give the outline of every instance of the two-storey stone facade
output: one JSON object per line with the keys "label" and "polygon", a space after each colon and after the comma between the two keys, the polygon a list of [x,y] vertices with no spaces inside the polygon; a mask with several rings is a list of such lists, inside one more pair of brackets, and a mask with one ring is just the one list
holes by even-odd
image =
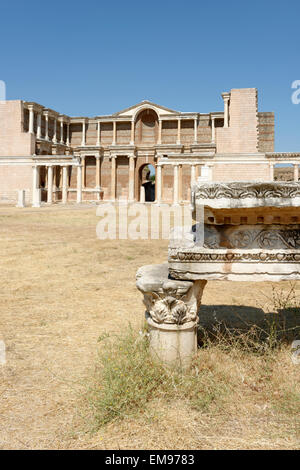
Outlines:
{"label": "two-storey stone facade", "polygon": [[[25,190],[28,201],[36,202],[36,192],[40,188],[41,200],[49,203],[92,200],[113,201],[117,200],[140,201],[155,199],[156,202],[181,203],[189,200],[191,183],[199,177],[204,180],[221,181],[244,180],[269,181],[274,178],[274,163],[281,161],[295,164],[294,176],[298,181],[298,168],[299,154],[274,154],[274,114],[270,112],[258,112],[257,89],[245,89],[235,89],[223,94],[223,111],[206,113],[192,112],[179,112],[151,102],[145,101],[111,115],[70,117],[36,103],[25,101],[10,101],[0,102],[0,201],[14,200],[17,190]],[[150,198],[145,183],[145,170],[150,164],[155,170],[155,190]]]}

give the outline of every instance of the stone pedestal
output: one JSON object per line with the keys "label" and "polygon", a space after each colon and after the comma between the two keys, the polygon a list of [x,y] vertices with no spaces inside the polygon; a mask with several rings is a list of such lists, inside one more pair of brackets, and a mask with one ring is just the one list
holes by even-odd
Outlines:
{"label": "stone pedestal", "polygon": [[16,207],[23,208],[25,207],[25,190],[18,190],[18,201]]}
{"label": "stone pedestal", "polygon": [[32,208],[33,207],[37,208],[41,207],[41,189],[35,189],[33,196]]}
{"label": "stone pedestal", "polygon": [[137,271],[137,287],[144,295],[144,303],[146,307],[146,317],[150,333],[150,349],[152,356],[162,362],[169,367],[173,367],[188,368],[197,349],[197,335],[198,313],[200,307],[203,290],[206,284],[206,280],[194,281],[180,281],[170,278],[167,263],[165,264],[144,266]]}

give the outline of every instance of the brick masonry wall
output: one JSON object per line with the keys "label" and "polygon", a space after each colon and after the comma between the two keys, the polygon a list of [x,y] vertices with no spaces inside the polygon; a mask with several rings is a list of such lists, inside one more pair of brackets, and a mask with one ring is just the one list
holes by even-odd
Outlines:
{"label": "brick masonry wall", "polygon": [[86,145],[90,145],[92,146],[96,145],[97,139],[97,124],[95,123],[89,123],[87,124],[86,125]]}
{"label": "brick masonry wall", "polygon": [[87,156],[85,159],[85,184],[87,188],[95,188],[96,184],[96,161],[95,157],[91,156]]}
{"label": "brick masonry wall", "polygon": [[210,120],[209,116],[200,116],[198,124],[197,133],[197,135],[198,143],[202,144],[209,143],[211,142],[212,136],[212,132],[211,127]]}
{"label": "brick masonry wall", "polygon": [[109,146],[112,144],[113,136],[113,124],[111,123],[101,123],[101,131],[100,133],[101,145],[105,146]]}
{"label": "brick masonry wall", "polygon": [[262,112],[258,114],[258,135],[259,133],[258,142],[258,148],[260,152],[274,152],[274,133],[275,117],[273,112]]}
{"label": "brick masonry wall", "polygon": [[72,147],[74,147],[81,146],[82,136],[82,124],[70,124],[70,143]]}
{"label": "brick masonry wall", "polygon": [[123,200],[128,198],[128,194],[129,172],[129,161],[128,157],[124,156],[120,156],[117,158],[116,173],[116,195],[117,199],[119,199]]}
{"label": "brick masonry wall", "polygon": [[246,89],[235,89],[231,90],[231,93],[229,109],[229,128],[217,128],[216,133],[217,153],[253,153],[258,152],[258,123],[259,125],[257,107],[257,90],[253,88]]}
{"label": "brick masonry wall", "polygon": [[101,163],[101,179],[100,184],[102,189],[104,190],[103,199],[107,200],[111,198],[111,161],[106,156]]}

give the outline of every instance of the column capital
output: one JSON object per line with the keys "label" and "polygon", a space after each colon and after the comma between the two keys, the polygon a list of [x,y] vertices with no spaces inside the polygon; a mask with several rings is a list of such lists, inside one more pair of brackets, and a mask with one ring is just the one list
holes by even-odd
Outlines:
{"label": "column capital", "polygon": [[229,92],[223,92],[222,95],[222,97],[224,101],[228,101],[230,99],[231,95],[231,93]]}

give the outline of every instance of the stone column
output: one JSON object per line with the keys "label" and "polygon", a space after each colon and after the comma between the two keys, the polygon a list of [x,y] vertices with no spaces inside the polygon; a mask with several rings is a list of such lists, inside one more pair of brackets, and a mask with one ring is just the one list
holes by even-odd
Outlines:
{"label": "stone column", "polygon": [[294,166],[294,181],[297,182],[298,182],[299,178],[299,168],[298,163],[295,163]]}
{"label": "stone column", "polygon": [[195,183],[196,181],[196,167],[195,165],[191,165],[191,185]]}
{"label": "stone column", "polygon": [[270,174],[269,172],[270,177],[270,181],[274,181],[274,163],[270,162],[269,164],[269,168]]}
{"label": "stone column", "polygon": [[85,155],[82,155],[81,159],[82,173],[82,189],[84,189],[86,185],[86,172],[85,159]]}
{"label": "stone column", "polygon": [[57,143],[57,122],[55,117],[54,119],[53,124],[54,126],[53,137],[52,141],[53,139],[53,143]]}
{"label": "stone column", "polygon": [[78,204],[82,202],[82,170],[81,165],[80,163],[77,167],[77,202]]}
{"label": "stone column", "polygon": [[215,117],[213,117],[211,118],[212,124],[212,142],[214,145],[215,141]]}
{"label": "stone column", "polygon": [[130,145],[134,145],[135,137],[134,138],[135,134],[135,123],[133,119],[131,122],[131,132]]}
{"label": "stone column", "polygon": [[146,307],[146,319],[149,327],[150,345],[150,353],[154,359],[162,363],[168,367],[186,369],[190,367],[194,356],[197,350],[197,336],[198,314],[201,303],[203,291],[207,282],[206,280],[192,281],[185,281],[169,279],[169,272],[167,263],[159,265],[144,266],[139,269],[136,276],[136,286],[144,294],[144,304]]}
{"label": "stone column", "polygon": [[175,164],[174,167],[174,189],[173,204],[176,205],[178,204],[179,194],[179,184],[178,173],[178,169],[179,165],[177,164]]}
{"label": "stone column", "polygon": [[182,118],[178,117],[177,122],[177,139],[176,144],[179,145],[181,144],[181,119]]}
{"label": "stone column", "polygon": [[97,123],[97,141],[96,146],[100,146],[100,135],[101,123],[99,120]]}
{"label": "stone column", "polygon": [[135,157],[134,155],[130,155],[129,158],[129,192],[128,194],[129,198],[129,202],[133,202],[135,198],[134,197],[134,189],[135,171]]}
{"label": "stone column", "polygon": [[145,203],[145,188],[146,187],[142,186],[140,188],[140,203]]}
{"label": "stone column", "polygon": [[99,189],[100,189],[100,170],[101,158],[98,154],[96,157],[96,188]]}
{"label": "stone column", "polygon": [[116,145],[117,141],[117,122],[115,121],[113,121],[113,138],[112,145]]}
{"label": "stone column", "polygon": [[194,120],[194,144],[198,144],[198,135],[197,131],[198,127],[198,120],[196,117]]}
{"label": "stone column", "polygon": [[229,124],[229,105],[230,93],[222,93],[222,95],[224,102],[224,128],[228,128]]}
{"label": "stone column", "polygon": [[183,198],[183,189],[182,185],[183,173],[183,166],[180,164],[178,168],[178,180],[179,178],[178,185],[178,195],[179,203],[181,203]]}
{"label": "stone column", "polygon": [[48,166],[48,175],[47,182],[48,180],[47,197],[47,202],[50,204],[52,204],[53,198],[53,168],[50,164],[50,166]]}
{"label": "stone column", "polygon": [[85,146],[86,142],[86,124],[85,120],[83,121],[82,122],[82,137],[81,146]]}
{"label": "stone column", "polygon": [[156,191],[156,201],[159,205],[161,203],[162,195],[162,165],[159,165],[159,163],[156,167],[156,186],[157,184]]}
{"label": "stone column", "polygon": [[46,113],[45,114],[45,140],[49,141],[49,116],[48,112]]}
{"label": "stone column", "polygon": [[31,106],[27,109],[29,109],[29,133],[33,134],[34,132],[34,113],[33,106]]}
{"label": "stone column", "polygon": [[40,182],[40,167],[38,166],[33,166],[33,175],[32,194],[32,206],[35,207],[40,207],[39,195],[38,194]]}
{"label": "stone column", "polygon": [[69,146],[70,144],[70,124],[71,123],[67,122],[67,136],[66,145]]}
{"label": "stone column", "polygon": [[60,139],[60,143],[63,144],[64,144],[64,130],[63,125],[64,127],[64,122],[65,121],[61,120],[60,125],[60,132],[61,134]]}
{"label": "stone column", "polygon": [[65,204],[67,203],[67,199],[68,187],[67,189],[68,184],[67,179],[68,181],[68,168],[67,166],[63,166],[62,171],[62,203]]}
{"label": "stone column", "polygon": [[41,115],[39,112],[37,115],[37,138],[40,139],[41,137]]}
{"label": "stone column", "polygon": [[112,156],[111,159],[111,200],[114,201],[116,200],[116,161],[117,157],[116,156]]}
{"label": "stone column", "polygon": [[160,145],[161,145],[162,141],[162,121],[159,117],[158,124],[159,122],[158,133],[158,139],[157,144]]}

